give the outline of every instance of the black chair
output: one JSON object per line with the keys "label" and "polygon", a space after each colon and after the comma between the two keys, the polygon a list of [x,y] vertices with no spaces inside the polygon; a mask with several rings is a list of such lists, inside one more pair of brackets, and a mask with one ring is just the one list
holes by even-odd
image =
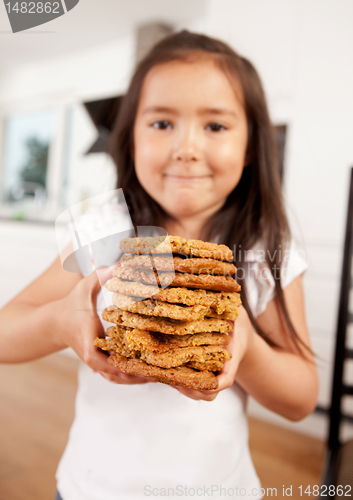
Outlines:
{"label": "black chair", "polygon": [[[350,289],[353,288],[352,271],[353,245],[353,167],[351,171],[349,197],[343,260],[340,293],[337,327],[333,382],[332,386],[331,403],[329,414],[329,431],[326,461],[321,490],[321,499],[334,496],[329,494],[330,484],[336,487],[336,498],[347,496],[353,496],[353,439],[343,444],[340,439],[340,427],[343,420],[353,423],[353,416],[344,414],[342,410],[342,398],[348,395],[353,396],[353,385],[348,385],[343,382],[344,365],[346,361],[353,358],[353,349],[346,348],[346,337],[347,325],[353,322],[353,314],[349,310],[349,297]],[[344,488],[337,491],[339,484]],[[334,490],[331,485],[331,492]]]}

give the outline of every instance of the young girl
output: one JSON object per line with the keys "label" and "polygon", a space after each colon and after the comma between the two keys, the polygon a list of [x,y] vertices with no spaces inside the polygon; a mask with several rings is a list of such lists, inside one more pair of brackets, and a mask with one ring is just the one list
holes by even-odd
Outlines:
{"label": "young girl", "polygon": [[[14,363],[32,360],[71,346],[81,359],[75,417],[67,446],[57,471],[58,497],[67,500],[95,500],[140,499],[149,496],[168,496],[209,498],[240,497],[262,498],[260,484],[250,458],[246,414],[246,401],[248,393],[267,408],[291,420],[300,420],[315,408],[318,384],[305,318],[301,276],[307,265],[292,245],[283,205],[273,133],[260,80],[251,63],[220,41],[184,31],[160,41],[138,66],[122,105],[112,137],[112,154],[118,170],[118,187],[123,189],[134,226],[152,225],[164,227],[169,234],[226,244],[234,250],[243,303],[228,347],[233,355],[218,377],[219,389],[210,391],[176,388],[121,373],[108,364],[106,355],[92,345],[96,336],[104,336],[104,330],[95,306],[101,294],[96,272],[86,277],[63,270],[59,259],[1,311],[0,361]],[[101,270],[99,280],[108,280],[110,272]]]}

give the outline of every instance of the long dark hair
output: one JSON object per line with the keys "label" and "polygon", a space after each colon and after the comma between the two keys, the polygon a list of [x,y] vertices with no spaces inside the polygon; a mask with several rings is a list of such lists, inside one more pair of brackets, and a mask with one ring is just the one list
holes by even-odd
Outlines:
{"label": "long dark hair", "polygon": [[[186,60],[193,55],[206,55],[211,58],[233,83],[240,82],[242,89],[248,128],[247,156],[249,163],[244,169],[239,183],[229,195],[223,207],[211,218],[203,229],[203,239],[211,241],[217,237],[218,241],[235,249],[235,266],[240,267],[243,263],[244,250],[252,248],[260,239],[266,251],[266,261],[274,279],[277,304],[281,319],[297,349],[303,354],[302,346],[307,347],[298,336],[291,322],[284,299],[279,270],[281,265],[279,248],[285,249],[290,239],[290,232],[284,208],[274,132],[269,116],[264,93],[260,79],[253,65],[245,58],[239,55],[225,43],[207,36],[193,33],[184,30],[165,38],[153,47],[137,67],[127,92],[123,99],[110,141],[110,152],[117,167],[118,179],[118,188],[122,188],[127,202],[134,225],[162,225],[168,216],[162,208],[144,189],[138,181],[135,171],[133,157],[134,144],[133,137],[134,124],[142,86],[145,78],[150,69],[157,65],[176,60]],[[242,287],[241,297],[244,306],[254,327],[271,345],[275,345],[260,328],[250,308],[244,277],[238,274],[237,279]]]}

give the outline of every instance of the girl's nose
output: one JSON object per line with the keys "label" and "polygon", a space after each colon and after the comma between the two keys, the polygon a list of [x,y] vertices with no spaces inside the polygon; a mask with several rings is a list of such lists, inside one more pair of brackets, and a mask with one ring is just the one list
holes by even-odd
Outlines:
{"label": "girl's nose", "polygon": [[184,132],[177,142],[173,151],[172,156],[173,160],[186,162],[197,161],[201,159],[200,151],[198,141],[196,136],[195,131],[189,130],[185,130]]}
{"label": "girl's nose", "polygon": [[199,160],[199,156],[193,149],[189,149],[179,148],[178,150],[173,153],[173,160],[187,162],[193,161],[197,161]]}

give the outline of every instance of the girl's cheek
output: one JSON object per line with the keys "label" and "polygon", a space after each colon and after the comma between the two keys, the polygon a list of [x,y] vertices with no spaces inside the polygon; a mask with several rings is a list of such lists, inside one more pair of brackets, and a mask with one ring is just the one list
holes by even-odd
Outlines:
{"label": "girl's cheek", "polygon": [[145,161],[150,158],[152,162],[161,161],[167,156],[168,145],[162,139],[158,138],[152,136],[149,141],[147,138],[137,146],[139,151],[139,156]]}

